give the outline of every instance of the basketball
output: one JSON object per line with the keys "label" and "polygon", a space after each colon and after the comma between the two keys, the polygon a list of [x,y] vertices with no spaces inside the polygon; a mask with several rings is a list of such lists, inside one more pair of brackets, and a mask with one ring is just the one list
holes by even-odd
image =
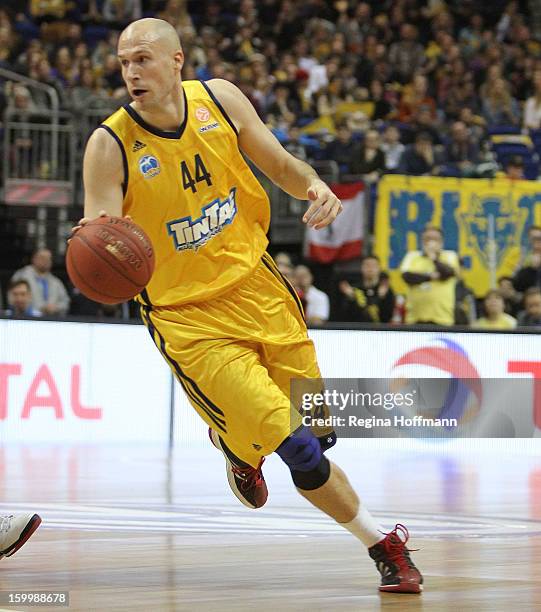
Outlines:
{"label": "basketball", "polygon": [[90,222],[79,229],[72,238],[69,244],[66,256],[67,271],[71,281],[86,297],[97,302],[108,304],[114,304],[131,299],[143,290],[150,280],[154,270],[155,262],[154,250],[150,240],[143,229],[128,219],[111,216],[104,216]]}

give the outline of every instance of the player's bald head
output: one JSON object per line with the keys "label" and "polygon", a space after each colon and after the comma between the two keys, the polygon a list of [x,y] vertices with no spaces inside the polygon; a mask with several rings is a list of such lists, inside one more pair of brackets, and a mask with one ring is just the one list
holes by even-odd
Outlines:
{"label": "player's bald head", "polygon": [[153,46],[157,46],[167,52],[174,53],[182,48],[179,37],[174,27],[166,21],[160,19],[150,18],[145,18],[134,22],[127,26],[120,36],[119,41],[119,48],[124,44],[128,44],[132,45],[139,44],[149,44]]}

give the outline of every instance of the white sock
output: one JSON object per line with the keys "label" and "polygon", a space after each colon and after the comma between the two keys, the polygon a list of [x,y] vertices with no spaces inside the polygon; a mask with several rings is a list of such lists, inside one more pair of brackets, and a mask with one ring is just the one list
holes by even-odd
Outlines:
{"label": "white sock", "polygon": [[383,529],[363,506],[360,506],[357,516],[351,521],[347,523],[337,523],[349,531],[363,543],[368,548],[379,542],[385,537],[385,533]]}

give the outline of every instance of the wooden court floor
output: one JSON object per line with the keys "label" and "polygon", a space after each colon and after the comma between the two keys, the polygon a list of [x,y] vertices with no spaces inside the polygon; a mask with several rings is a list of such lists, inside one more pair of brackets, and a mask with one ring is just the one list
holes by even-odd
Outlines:
{"label": "wooden court floor", "polygon": [[400,520],[410,529],[414,559],[425,575],[425,591],[421,596],[379,594],[377,571],[359,543],[328,519],[316,511],[295,493],[279,460],[269,459],[265,472],[270,492],[269,503],[259,511],[246,510],[228,491],[220,455],[210,447],[177,450],[170,461],[165,449],[147,448],[9,446],[0,450],[0,512],[39,511],[44,522],[31,540],[15,556],[0,561],[0,591],[70,591],[70,608],[34,607],[0,605],[1,610],[33,610],[177,612],[254,611],[258,612],[395,610],[466,611],[541,611],[541,457],[499,453],[441,454],[438,449],[416,452],[334,449],[331,456],[347,473],[364,501],[387,529]]}

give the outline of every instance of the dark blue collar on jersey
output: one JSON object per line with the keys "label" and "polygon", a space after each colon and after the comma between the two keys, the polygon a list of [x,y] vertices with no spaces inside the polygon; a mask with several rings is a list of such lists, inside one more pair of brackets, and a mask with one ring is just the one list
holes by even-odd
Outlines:
{"label": "dark blue collar on jersey", "polygon": [[135,122],[139,124],[142,128],[156,136],[163,138],[174,139],[180,139],[184,132],[187,123],[188,111],[188,103],[185,91],[183,88],[183,92],[185,107],[185,112],[183,122],[176,131],[163,131],[149,124],[128,104],[123,106],[123,107]]}

